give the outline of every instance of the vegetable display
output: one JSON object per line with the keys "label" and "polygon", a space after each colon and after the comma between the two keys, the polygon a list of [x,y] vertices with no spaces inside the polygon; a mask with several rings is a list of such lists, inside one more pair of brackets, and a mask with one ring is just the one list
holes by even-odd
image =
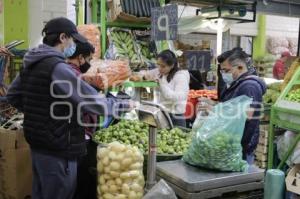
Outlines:
{"label": "vegetable display", "polygon": [[280,95],[281,89],[281,85],[283,84],[279,83],[274,83],[269,85],[267,90],[264,96],[263,97],[263,102],[266,104],[274,104],[277,100]]}
{"label": "vegetable display", "polygon": [[139,148],[121,144],[118,142],[111,142],[107,148],[98,148],[97,154],[97,158],[98,184],[99,184],[97,190],[99,198],[108,199],[141,199],[143,196],[143,192],[145,183],[143,173],[143,154],[137,149]]}
{"label": "vegetable display", "polygon": [[[118,124],[110,126],[106,129],[101,130],[95,133],[93,138],[96,143],[109,143],[115,141],[119,141],[120,143],[129,144],[133,145],[137,147],[144,153],[146,153],[148,149],[148,137],[149,127],[145,124],[139,121],[122,120]],[[165,129],[158,132],[157,139],[157,144],[158,150],[157,148],[159,154],[167,153],[168,154],[182,154],[187,148],[190,142],[190,135],[177,128],[173,128],[175,129],[167,130]]]}
{"label": "vegetable display", "polygon": [[117,51],[118,57],[124,58],[128,58],[131,64],[139,64],[141,61],[137,52],[136,46],[133,35],[128,31],[115,29],[110,32],[110,33],[112,40]]}
{"label": "vegetable display", "polygon": [[149,60],[153,60],[155,57],[154,52],[153,54],[150,50],[149,43],[145,41],[138,41],[138,45],[140,48],[142,56]]}
{"label": "vegetable display", "polygon": [[286,98],[286,100],[300,103],[300,89],[294,89],[296,90],[291,90],[288,94]]}
{"label": "vegetable display", "polygon": [[117,61],[107,60],[106,61],[100,60],[93,60],[91,63],[91,67],[86,73],[82,75],[83,80],[84,80],[90,84],[102,90],[120,85],[121,84],[131,75],[131,71],[128,65],[128,62],[124,61],[120,61],[116,60]]}
{"label": "vegetable display", "polygon": [[215,90],[190,90],[188,96],[190,98],[195,98],[206,97],[211,99],[216,100],[218,99],[217,95],[217,91]]}

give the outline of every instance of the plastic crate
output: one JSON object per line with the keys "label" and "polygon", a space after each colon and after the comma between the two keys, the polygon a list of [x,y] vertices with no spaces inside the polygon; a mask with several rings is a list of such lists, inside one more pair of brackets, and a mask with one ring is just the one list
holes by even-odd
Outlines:
{"label": "plastic crate", "polygon": [[272,123],[278,125],[279,127],[297,131],[300,130],[300,103],[291,101],[288,101],[287,98],[288,94],[292,91],[300,88],[300,67],[295,73],[294,75],[277,100],[275,104],[272,107],[272,116],[271,114]]}

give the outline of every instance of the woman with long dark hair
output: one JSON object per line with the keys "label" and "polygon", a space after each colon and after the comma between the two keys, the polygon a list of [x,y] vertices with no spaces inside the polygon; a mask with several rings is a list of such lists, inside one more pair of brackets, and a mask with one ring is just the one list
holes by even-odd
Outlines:
{"label": "woman with long dark hair", "polygon": [[159,83],[160,96],[159,97],[159,103],[164,106],[169,113],[173,123],[175,126],[179,126],[186,127],[186,122],[184,114],[186,110],[186,106],[189,89],[190,76],[187,70],[184,70],[179,67],[178,61],[176,55],[170,50],[165,50],[158,54],[157,59],[157,69],[156,69],[139,74],[142,74],[144,80],[152,80],[156,79]]}

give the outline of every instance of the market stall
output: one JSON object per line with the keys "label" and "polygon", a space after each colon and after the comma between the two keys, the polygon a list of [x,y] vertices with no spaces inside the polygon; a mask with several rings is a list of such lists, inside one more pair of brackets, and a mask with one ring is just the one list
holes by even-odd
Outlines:
{"label": "market stall", "polygon": [[[234,193],[253,192],[253,196],[261,197],[264,181],[264,170],[255,167],[247,169],[239,166],[231,158],[228,162],[229,171],[245,171],[228,173],[223,171],[199,169],[180,159],[192,145],[192,136],[183,131],[178,128],[169,128],[173,126],[165,126],[155,133],[154,127],[161,128],[162,118],[158,120],[153,116],[158,114],[141,107],[137,109],[137,115],[128,117],[115,124],[96,132],[93,139],[99,144],[107,144],[117,141],[126,145],[130,144],[140,149],[143,153],[145,157],[144,163],[148,168],[146,183],[146,190],[151,192],[150,188],[155,184],[155,174],[157,174],[156,180],[163,179],[173,188],[176,194],[182,198],[210,198]],[[156,62],[154,58],[157,54],[161,45],[156,42],[151,44],[150,33],[150,18],[142,13],[137,12],[140,5],[144,6],[143,3],[138,2],[126,4],[127,1],[114,1],[110,4],[101,3],[101,19],[100,24],[101,30],[102,46],[101,50],[102,58],[110,60],[118,59],[125,60],[133,73],[134,76],[144,70],[151,70]],[[111,90],[116,91],[124,91],[133,99],[143,103],[143,100],[158,102],[156,95],[158,84],[144,79],[128,78],[132,81],[122,81]],[[212,62],[209,47],[205,47],[208,49],[201,49],[199,54],[192,52],[180,63],[183,65],[188,65],[189,69],[196,70],[201,70],[201,75],[204,80],[203,84],[207,83],[207,78],[209,79],[210,88],[214,88],[215,74],[216,70],[209,73]],[[198,102],[198,98],[207,98],[217,101],[217,92],[214,90],[194,90],[190,89],[188,96],[188,102],[185,115],[190,121],[190,129],[196,119],[196,111]],[[230,154],[226,147],[230,147],[231,141],[221,146],[215,150],[220,150],[220,155],[215,159],[221,158],[223,152]],[[195,65],[188,57],[193,60],[193,55],[198,55],[205,56],[205,60],[196,60]],[[145,4],[145,13],[150,12],[151,7],[155,7],[155,3]],[[101,171],[100,176],[102,185],[106,183],[111,183],[108,176],[101,177]],[[114,190],[113,196],[119,196],[124,190]],[[213,152],[213,149],[208,149],[206,155]],[[128,191],[125,184],[126,193],[130,194],[132,190]],[[113,178],[118,183],[124,183],[125,178],[120,182]],[[107,164],[107,161],[100,158],[98,161],[103,161]],[[103,187],[100,186],[100,193],[103,193]],[[148,116],[140,116],[141,113],[148,114]],[[234,142],[239,144],[241,140],[235,140]],[[104,193],[108,193],[106,187],[104,187]],[[212,182],[212,185],[207,184],[208,180]],[[215,139],[223,139],[219,135]],[[206,74],[210,74],[212,77],[206,77]],[[156,161],[160,162],[156,167]],[[105,18],[109,12],[109,17]],[[137,119],[131,121],[127,119]],[[198,150],[202,147],[198,145]],[[223,184],[225,179],[227,183]],[[99,170],[103,171],[103,167]]]}
{"label": "market stall", "polygon": [[[107,117],[99,117],[97,128],[91,139],[98,146],[96,155],[92,157],[97,160],[96,168],[88,168],[98,179],[96,186],[98,198],[113,199],[149,199],[160,198],[164,185],[170,196],[184,199],[209,198],[248,198],[259,199],[263,197],[263,189],[265,185],[265,168],[267,163],[269,169],[274,168],[274,128],[278,127],[296,131],[300,130],[299,98],[300,72],[298,60],[291,68],[282,87],[282,81],[266,78],[267,90],[263,98],[265,115],[260,120],[259,142],[255,155],[256,161],[255,165],[248,165],[244,158],[241,143],[246,121],[246,110],[252,102],[249,97],[238,97],[221,103],[216,88],[217,70],[216,56],[222,52],[222,37],[229,26],[238,22],[248,22],[256,19],[256,4],[252,1],[227,1],[228,5],[219,4],[219,1],[206,1],[200,6],[198,1],[194,0],[184,2],[206,8],[202,11],[197,8],[194,16],[185,18],[181,16],[186,6],[186,3],[180,12],[177,7],[182,1],[166,1],[171,4],[164,6],[165,0],[120,0],[102,1],[92,0],[93,24],[79,26],[78,30],[96,47],[90,69],[81,76],[83,80],[98,90],[100,95],[107,98],[133,100],[136,106],[128,113],[120,113],[119,117],[109,116],[106,122]],[[183,80],[190,78],[195,83],[183,92],[184,97],[180,96],[171,100],[175,109],[178,105],[172,102],[186,101],[183,116],[188,128],[173,125],[175,113],[160,104],[160,98],[163,91],[162,82],[163,73],[153,78],[148,78],[145,74],[156,69],[159,64],[157,56],[165,49],[170,49],[168,56],[179,62],[179,66],[190,73]],[[21,131],[22,115],[18,115],[18,111],[5,103],[0,103],[0,137],[8,136],[1,131],[15,131],[7,144],[0,139],[0,152],[13,151],[18,154],[25,152],[23,158],[29,159],[29,149],[25,142]],[[216,52],[211,48],[212,44],[206,40],[192,44],[176,41],[177,31],[184,34],[193,32],[202,27],[213,29],[217,34]],[[254,60],[260,76],[271,77],[274,56],[267,56]],[[300,139],[297,133],[278,167],[281,169]],[[197,111],[199,105],[211,105],[204,101],[209,101],[214,105],[210,111]],[[300,167],[293,167],[289,180],[293,183]],[[185,81],[172,85],[166,76],[165,84],[167,88],[172,88]],[[0,81],[2,81],[4,68],[0,59]],[[0,97],[5,95],[6,90],[0,87]],[[168,20],[173,17],[175,22],[168,27]],[[0,156],[0,167],[3,162]],[[297,47],[293,43],[293,51]],[[26,178],[30,174],[27,169]],[[167,62],[159,65],[165,66]],[[16,122],[14,116],[18,116]]]}

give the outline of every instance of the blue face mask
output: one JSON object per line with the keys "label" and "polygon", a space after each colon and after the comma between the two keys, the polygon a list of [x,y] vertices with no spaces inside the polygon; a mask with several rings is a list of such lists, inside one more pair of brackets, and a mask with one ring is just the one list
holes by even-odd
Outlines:
{"label": "blue face mask", "polygon": [[70,46],[67,48],[65,48],[63,53],[66,58],[70,57],[75,53],[76,49],[76,44],[74,43],[72,43],[71,46]]}
{"label": "blue face mask", "polygon": [[233,78],[233,77],[232,73],[223,73],[222,76],[223,79],[226,84],[229,85],[234,81]]}

